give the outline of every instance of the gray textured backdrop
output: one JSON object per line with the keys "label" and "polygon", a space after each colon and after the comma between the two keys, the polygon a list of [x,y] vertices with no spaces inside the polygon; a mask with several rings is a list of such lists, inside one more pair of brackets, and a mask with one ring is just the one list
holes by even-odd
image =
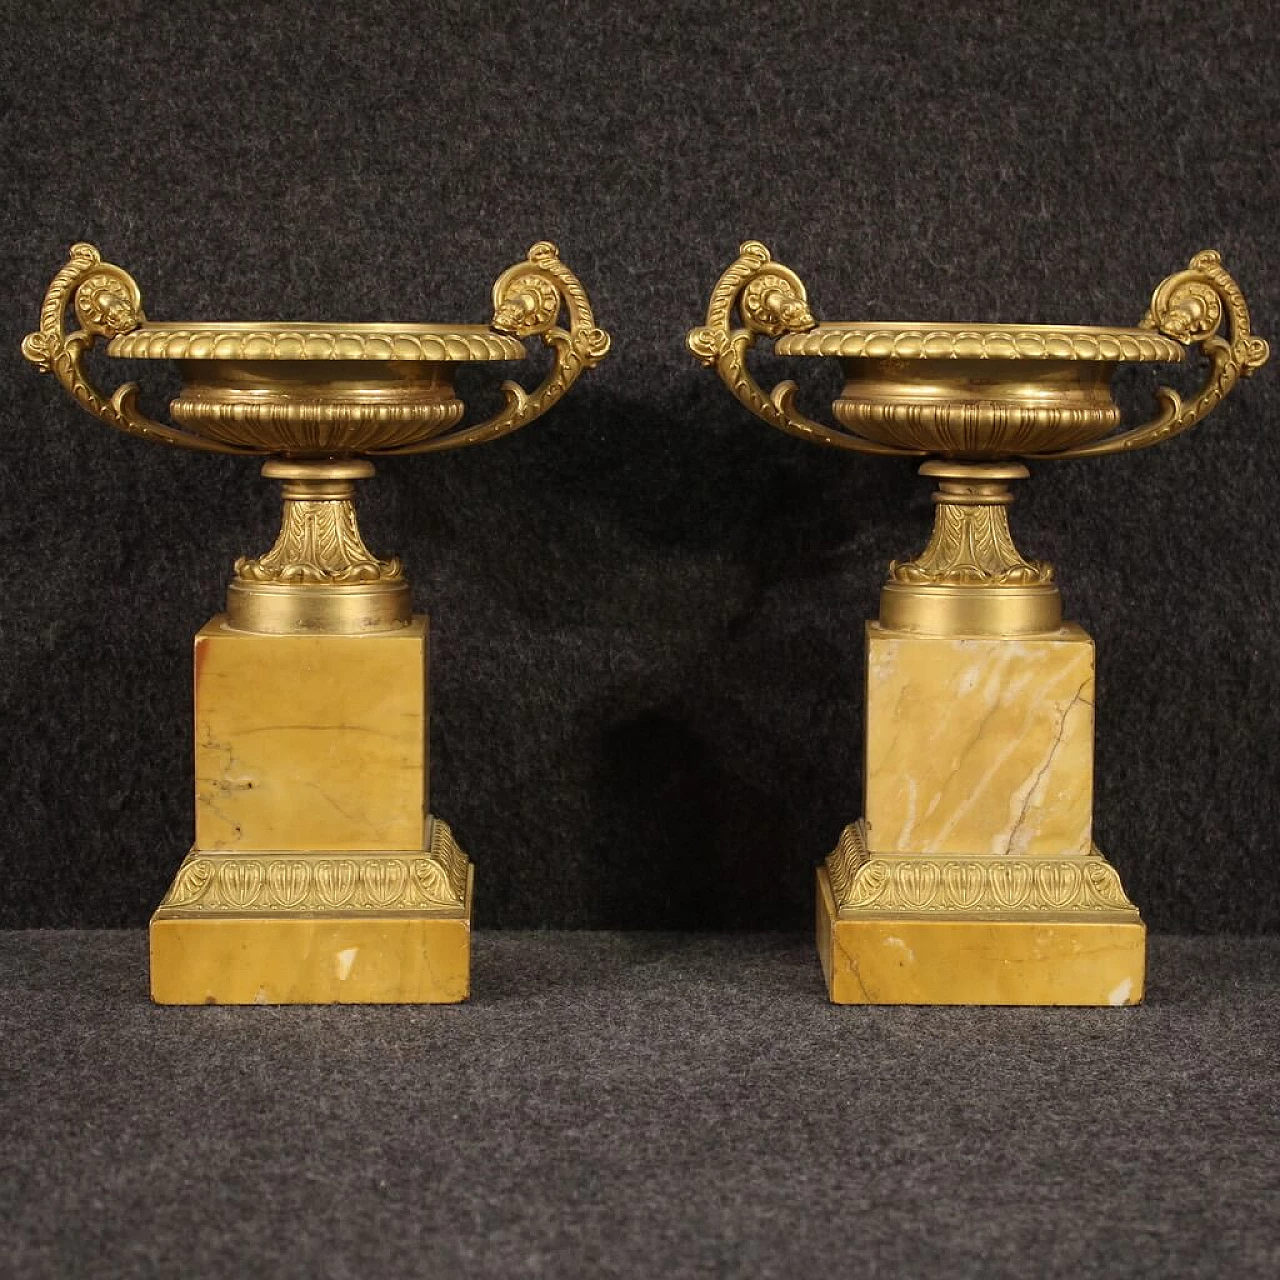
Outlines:
{"label": "gray textured backdrop", "polygon": [[[1156,282],[1203,246],[1218,246],[1247,291],[1259,333],[1278,337],[1277,35],[1271,5],[1220,4],[1199,25],[1164,3],[965,6],[956,15],[880,4],[701,4],[5,5],[2,221],[8,238],[0,339],[4,382],[0,510],[8,565],[0,614],[0,689],[6,745],[1,925],[142,923],[190,841],[190,637],[220,603],[233,556],[269,545],[278,503],[252,462],[171,454],[107,432],[19,360],[18,344],[70,242],[87,237],[138,277],[154,318],[486,319],[491,279],[538,238],[553,238],[587,284],[616,351],[549,419],[493,447],[382,465],[362,504],[370,544],[405,556],[434,630],[434,797],[479,865],[479,920],[484,926],[805,927],[814,864],[860,807],[861,633],[887,560],[923,545],[930,492],[907,463],[846,458],[782,437],[745,414],[682,346],[717,274],[747,235],[763,239],[807,280],[820,317],[1135,322]],[[1097,836],[1157,929],[1252,931],[1280,926],[1276,757],[1280,543],[1274,509],[1279,361],[1194,434],[1136,457],[1038,467],[1015,512],[1022,549],[1057,561],[1069,613],[1099,641]],[[835,385],[832,371],[798,368],[815,408]],[[1153,384],[1137,377],[1127,391],[1142,406]]]}

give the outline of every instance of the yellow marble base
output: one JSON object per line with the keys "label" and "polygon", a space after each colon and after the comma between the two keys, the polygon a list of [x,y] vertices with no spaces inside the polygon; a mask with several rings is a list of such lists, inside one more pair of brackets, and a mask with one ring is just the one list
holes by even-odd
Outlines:
{"label": "yellow marble base", "polygon": [[195,638],[195,845],[204,850],[402,850],[417,845],[428,806],[427,618],[420,614],[400,630],[363,635],[267,635],[232,630],[220,614],[203,627]]}
{"label": "yellow marble base", "polygon": [[1089,635],[1074,624],[1023,636],[936,636],[872,625],[867,626],[865,819],[846,828],[818,877],[818,945],[831,999],[837,1003],[1096,1005],[1132,1004],[1141,1000],[1145,971],[1145,927],[1114,869],[1092,844],[1094,649]]}
{"label": "yellow marble base", "polygon": [[867,626],[865,804],[867,844],[876,853],[938,853],[997,856],[1086,855],[1092,845],[1094,646],[1086,632],[1071,623],[1051,633],[1011,638],[930,636],[887,629],[873,623]]}
{"label": "yellow marble base", "polygon": [[150,924],[152,998],[161,1004],[436,1003],[463,1001],[468,995],[473,871],[446,824],[428,816],[427,619],[420,614],[398,631],[368,634],[258,634],[234,630],[218,615],[195,637],[196,841]]}
{"label": "yellow marble base", "polygon": [[425,849],[391,853],[239,853],[191,851],[150,925],[151,994],[161,1004],[450,1003],[468,998],[473,870],[444,823],[432,819]]}
{"label": "yellow marble base", "polygon": [[965,918],[957,913],[907,916],[843,912],[838,908],[826,866],[817,872],[817,936],[819,953],[831,1002],[842,1004],[1009,1005],[1131,1005],[1142,1001],[1145,976],[1145,927],[1137,917],[1076,914],[1019,919],[1007,917]]}

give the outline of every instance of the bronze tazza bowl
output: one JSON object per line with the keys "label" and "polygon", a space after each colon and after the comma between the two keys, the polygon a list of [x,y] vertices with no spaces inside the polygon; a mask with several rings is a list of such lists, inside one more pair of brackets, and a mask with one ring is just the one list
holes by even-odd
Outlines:
{"label": "bronze tazza bowl", "polygon": [[[493,440],[531,422],[558,401],[582,373],[607,355],[611,339],[596,323],[584,289],[549,242],[534,244],[526,260],[505,271],[494,284],[492,324],[319,324],[217,322],[157,323],[146,320],[135,280],[87,244],[77,244],[45,295],[38,329],[22,343],[27,358],[56,377],[79,404],[110,425],[142,438],[197,451],[268,456],[262,474],[283,481],[283,528],[266,555],[238,559],[227,598],[227,622],[236,629],[268,633],[381,631],[402,627],[411,619],[410,592],[398,559],[380,560],[363,544],[352,500],[355,481],[374,474],[369,457],[442,451]],[[453,386],[454,366],[462,362],[518,360],[527,354],[522,340],[538,334],[553,349],[554,364],[534,392],[507,381],[505,406],[490,419],[469,426]],[[178,365],[183,388],[169,406],[173,424],[154,421],[138,410],[136,384],[127,384],[108,397],[91,383],[82,358],[100,337],[113,358],[173,360]],[[69,335],[63,325],[71,307],[81,328]]]}
{"label": "bronze tazza bowl", "polygon": [[[1251,333],[1249,313],[1242,294],[1215,251],[1204,251],[1157,287],[1142,323],[1134,328],[1045,325],[870,323],[815,323],[802,282],[760,243],[749,240],[715,286],[704,325],[689,333],[688,346],[752,412],[782,431],[832,447],[865,453],[928,458],[920,472],[937,480],[935,528],[926,550],[913,560],[892,563],[881,597],[880,623],[885,627],[936,634],[1010,635],[1051,630],[1061,625],[1061,601],[1050,564],[1021,557],[1008,528],[1009,482],[1029,475],[1023,460],[1081,458],[1147,447],[1191,428],[1269,357],[1268,343]],[[747,353],[761,336],[772,338],[777,355],[838,358],[847,380],[833,407],[836,426],[813,421],[795,408],[796,384],[787,380],[766,394],[747,367]],[[1112,376],[1122,362],[1180,362],[1192,342],[1208,357],[1208,376],[1199,390],[1186,401],[1172,389],[1158,389],[1159,409],[1149,422],[1124,430],[1112,392]]]}

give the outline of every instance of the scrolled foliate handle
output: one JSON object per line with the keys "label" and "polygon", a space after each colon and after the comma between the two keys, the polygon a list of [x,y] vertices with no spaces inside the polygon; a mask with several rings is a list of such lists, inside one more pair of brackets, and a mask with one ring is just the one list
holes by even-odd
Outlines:
{"label": "scrolled foliate handle", "polygon": [[[1145,424],[1099,441],[1045,456],[1056,458],[1077,458],[1145,448],[1186,431],[1197,424],[1229,394],[1241,377],[1249,377],[1269,359],[1269,343],[1252,333],[1248,307],[1236,282],[1221,264],[1220,254],[1208,249],[1192,258],[1187,269],[1167,277],[1156,289],[1141,325],[1186,345],[1197,344],[1211,364],[1204,385],[1186,401],[1175,390],[1161,385],[1156,392],[1160,407],[1156,415]],[[1218,336],[1224,316],[1229,322],[1229,337]]]}
{"label": "scrolled foliate handle", "polygon": [[[760,336],[775,338],[788,333],[805,332],[815,327],[804,285],[792,270],[773,260],[768,249],[758,241],[747,241],[740,246],[739,256],[721,276],[712,293],[705,324],[687,334],[687,347],[704,364],[715,369],[732,394],[752,412],[773,426],[795,436],[840,449],[877,454],[916,456],[918,452],[881,444],[810,419],[795,409],[796,382],[787,379],[766,393],[748,369],[746,356]],[[743,327],[733,328],[734,306],[739,312]]]}
{"label": "scrolled foliate handle", "polygon": [[[123,269],[103,261],[98,250],[85,242],[72,245],[67,263],[54,277],[41,307],[39,329],[27,335],[22,344],[23,355],[42,372],[52,372],[76,402],[99,419],[126,433],[178,447],[209,452],[237,453],[250,452],[193,435],[146,417],[137,407],[137,383],[124,384],[108,397],[91,383],[82,359],[98,338],[109,340],[138,328],[145,321],[138,284]],[[73,307],[81,328],[69,335],[64,328],[68,307]]]}
{"label": "scrolled foliate handle", "polygon": [[[510,433],[537,419],[561,399],[585,369],[593,367],[606,357],[611,345],[610,335],[596,324],[590,303],[580,280],[559,258],[555,244],[540,241],[531,247],[525,261],[506,270],[493,285],[494,329],[521,339],[539,335],[553,350],[555,361],[541,384],[531,393],[512,380],[502,383],[507,402],[497,414],[480,423],[448,435],[385,452],[391,454],[435,452],[488,441]],[[568,330],[558,324],[562,310],[568,311]]]}

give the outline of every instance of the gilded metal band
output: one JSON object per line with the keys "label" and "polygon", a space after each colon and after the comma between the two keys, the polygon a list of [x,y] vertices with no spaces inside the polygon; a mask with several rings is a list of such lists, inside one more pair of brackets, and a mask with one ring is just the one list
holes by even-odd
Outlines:
{"label": "gilded metal band", "polygon": [[146,323],[111,340],[107,353],[116,358],[239,361],[369,361],[422,361],[444,363],[524,359],[527,351],[521,342],[480,325],[288,325],[266,326],[249,322]]}
{"label": "gilded metal band", "polygon": [[159,909],[161,917],[206,916],[273,916],[300,913],[379,916],[397,912],[462,914],[466,893],[469,864],[446,823],[432,817],[425,849],[398,852],[338,851],[233,852],[193,849],[184,861]]}
{"label": "gilded metal band", "polygon": [[1034,919],[1038,917],[1138,920],[1138,911],[1127,895],[1117,872],[1096,849],[1077,856],[965,856],[945,854],[887,854],[868,851],[862,822],[848,824],[825,864],[841,919],[945,916],[951,918]]}
{"label": "gilded metal band", "polygon": [[1057,586],[994,587],[977,590],[971,586],[938,585],[911,587],[891,582],[881,587],[879,621],[884,628],[933,635],[956,636],[1002,635],[1011,637],[1053,631],[1061,625],[1063,616],[1061,596]]}
{"label": "gilded metal band", "polygon": [[939,359],[1003,359],[1126,362],[1181,362],[1185,351],[1177,342],[1145,329],[1118,329],[1090,326],[1030,325],[1015,327],[985,325],[885,323],[862,325],[822,323],[807,332],[789,334],[776,341],[775,348],[779,355],[902,360]]}

